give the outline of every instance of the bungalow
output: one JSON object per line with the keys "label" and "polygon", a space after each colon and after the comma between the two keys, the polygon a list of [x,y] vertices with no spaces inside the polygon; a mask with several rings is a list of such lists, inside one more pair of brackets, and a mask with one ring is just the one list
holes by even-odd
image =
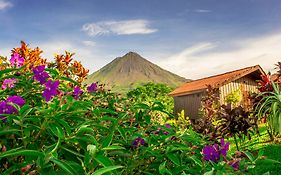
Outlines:
{"label": "bungalow", "polygon": [[[242,95],[242,99],[247,99],[247,96],[251,93],[258,92],[258,85],[257,80],[261,80],[261,75],[265,75],[265,73],[259,65],[249,67],[217,75],[188,82],[177,88],[169,94],[173,97],[174,101],[174,108],[175,114],[179,114],[183,109],[185,113],[190,119],[196,119],[200,118],[199,111],[201,104],[201,100],[204,95],[206,95],[207,85],[211,85],[214,88],[218,88],[219,92],[220,103],[225,105],[225,97],[229,94],[237,90],[240,90]],[[241,104],[243,101],[241,99]]]}

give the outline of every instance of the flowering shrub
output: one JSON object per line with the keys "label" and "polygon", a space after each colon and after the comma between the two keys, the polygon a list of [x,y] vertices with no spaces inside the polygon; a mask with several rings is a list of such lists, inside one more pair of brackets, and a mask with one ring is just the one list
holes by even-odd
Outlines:
{"label": "flowering shrub", "polygon": [[[160,102],[156,102],[151,105],[143,103],[135,103],[123,97],[104,90],[103,86],[93,83],[89,86],[81,85],[87,74],[87,70],[78,62],[72,59],[73,55],[66,51],[66,55],[57,55],[54,62],[48,62],[40,56],[42,51],[38,48],[31,49],[23,41],[21,47],[13,49],[10,61],[6,58],[1,57],[1,63],[0,79],[2,86],[0,93],[0,115],[2,120],[0,130],[0,174],[90,174],[94,175],[103,174],[201,174],[212,170],[213,166],[207,159],[203,160],[206,152],[200,152],[205,145],[209,144],[203,136],[195,132],[191,128],[179,133],[179,128],[171,124],[161,125],[151,121],[152,115],[157,111],[168,113]],[[218,147],[220,154],[225,155],[228,149],[224,143]],[[235,165],[238,163],[231,161],[227,164]],[[228,172],[235,172],[232,167]]]}

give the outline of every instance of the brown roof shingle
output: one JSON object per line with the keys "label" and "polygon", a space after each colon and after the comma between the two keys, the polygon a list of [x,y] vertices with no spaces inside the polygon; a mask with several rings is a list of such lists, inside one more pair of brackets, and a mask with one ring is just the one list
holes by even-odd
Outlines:
{"label": "brown roof shingle", "polygon": [[200,79],[196,80],[186,83],[172,91],[169,95],[174,96],[178,96],[185,95],[204,90],[207,88],[207,85],[211,85],[213,87],[218,87],[223,85],[227,83],[238,79],[253,72],[258,71],[262,74],[265,74],[261,67],[258,65],[254,66],[248,67],[245,68],[229,72],[213,76]]}

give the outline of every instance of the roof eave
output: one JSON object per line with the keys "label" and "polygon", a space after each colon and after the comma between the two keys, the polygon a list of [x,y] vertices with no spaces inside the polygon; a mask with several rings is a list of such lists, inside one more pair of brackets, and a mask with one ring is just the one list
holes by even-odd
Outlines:
{"label": "roof eave", "polygon": [[185,92],[175,93],[171,93],[167,95],[174,97],[175,97],[188,95],[198,93],[203,92],[208,88],[203,88],[205,89],[201,89],[192,91]]}

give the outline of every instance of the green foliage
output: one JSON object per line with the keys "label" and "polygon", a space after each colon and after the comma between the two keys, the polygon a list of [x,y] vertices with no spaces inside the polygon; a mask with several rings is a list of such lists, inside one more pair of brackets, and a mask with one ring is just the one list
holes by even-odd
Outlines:
{"label": "green foliage", "polygon": [[162,102],[165,108],[168,112],[172,112],[173,110],[173,101],[172,97],[168,96],[168,92],[169,93],[174,89],[164,84],[147,83],[147,84],[142,85],[132,90],[127,93],[127,97],[131,99],[135,102],[143,102],[149,105],[150,105],[156,101]]}
{"label": "green foliage", "polygon": [[226,102],[232,104],[233,106],[237,106],[242,99],[242,94],[240,90],[241,89],[238,89],[232,92],[227,95],[226,94],[225,101]]}
{"label": "green foliage", "polygon": [[140,86],[139,86],[135,89],[132,90],[127,93],[127,98],[133,103],[143,103],[149,106],[151,106],[156,103],[159,105],[160,104],[165,111],[169,113],[156,113],[150,115],[155,116],[152,120],[162,124],[168,119],[172,117],[170,117],[171,115],[169,114],[173,113],[173,105],[174,105],[172,97],[168,95],[172,90],[172,88],[164,84],[160,84],[148,83],[147,84]]}
{"label": "green foliage", "polygon": [[[235,91],[227,96],[228,100],[228,105],[219,105],[219,93],[217,88],[213,88],[208,85],[207,94],[202,100],[202,107],[203,115],[201,119],[196,121],[193,127],[199,132],[205,134],[203,135],[208,135],[211,140],[217,139],[217,137],[234,137],[237,150],[239,150],[238,141],[240,141],[240,143],[247,138],[250,140],[251,139],[251,135],[255,134],[259,134],[257,122],[258,118],[254,115],[252,111],[244,109],[242,106],[238,106],[232,105],[240,101],[237,97],[240,91]],[[236,140],[238,136],[239,140]]]}
{"label": "green foliage", "polygon": [[185,131],[185,130],[191,126],[190,119],[184,114],[184,110],[182,110],[179,114],[178,112],[178,116],[176,118],[172,119],[166,121],[166,123],[171,124],[177,127],[177,129],[178,127],[180,131],[178,132],[182,132],[181,133]]}
{"label": "green foliage", "polygon": [[[136,90],[129,99],[106,91],[100,86],[90,92],[89,88],[74,86],[78,85],[69,73],[57,69],[61,64],[53,64],[45,71],[49,75],[48,80],[60,82],[59,87],[52,92],[54,94],[50,100],[46,100],[42,94],[53,89],[45,83],[39,83],[34,77],[35,71],[26,68],[26,64],[19,68],[9,68],[5,62],[4,69],[0,71],[0,80],[2,84],[5,79],[16,78],[16,85],[0,90],[0,116],[3,122],[0,122],[0,174],[91,174],[95,175],[102,174],[171,174],[175,175],[186,174],[203,174],[210,171],[217,172],[227,171],[232,173],[235,171],[228,165],[221,162],[217,164],[202,160],[202,148],[209,143],[205,137],[189,128],[183,130],[177,125],[160,124],[152,121],[153,115],[164,114],[169,115],[168,103],[163,94],[167,92],[168,88],[161,85],[147,85],[143,99],[139,100]],[[29,64],[33,63],[31,58],[35,54],[25,47],[15,49]],[[6,102],[8,98],[15,95],[24,99],[25,105],[18,105],[10,102]],[[85,70],[78,64],[79,71],[74,71],[76,79],[81,80],[78,75],[85,76]],[[66,59],[62,62],[71,61],[68,56],[56,56],[57,59]],[[7,109],[13,109],[12,113],[7,113]],[[37,59],[37,54],[36,58],[39,63],[43,63],[42,59]],[[180,119],[181,123],[185,119]]]}
{"label": "green foliage", "polygon": [[281,93],[279,88],[279,84],[275,83],[272,82],[273,91],[271,92],[262,92],[259,96],[263,97],[257,106],[256,109],[260,118],[265,117],[266,117],[267,120],[268,132],[272,139],[274,139],[274,137],[280,134],[281,130]]}

